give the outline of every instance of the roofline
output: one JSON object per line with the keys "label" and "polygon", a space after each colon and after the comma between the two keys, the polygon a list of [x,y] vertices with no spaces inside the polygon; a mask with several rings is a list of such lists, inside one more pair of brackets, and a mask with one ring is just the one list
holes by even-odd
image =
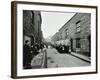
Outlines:
{"label": "roofline", "polygon": [[59,29],[59,31],[70,21],[71,21],[73,17],[77,15],[79,13],[75,13],[64,25]]}

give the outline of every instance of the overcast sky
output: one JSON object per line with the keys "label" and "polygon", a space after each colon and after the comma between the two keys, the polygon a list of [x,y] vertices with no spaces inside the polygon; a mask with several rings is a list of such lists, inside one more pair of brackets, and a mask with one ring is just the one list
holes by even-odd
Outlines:
{"label": "overcast sky", "polygon": [[65,23],[76,13],[68,13],[54,12],[41,12],[42,20],[42,29],[44,38],[47,38],[53,36]]}

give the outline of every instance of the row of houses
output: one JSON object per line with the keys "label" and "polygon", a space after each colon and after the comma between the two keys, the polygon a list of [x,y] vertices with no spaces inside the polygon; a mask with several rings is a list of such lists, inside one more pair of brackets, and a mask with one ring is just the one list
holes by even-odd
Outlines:
{"label": "row of houses", "polygon": [[29,40],[31,44],[31,45],[35,43],[40,44],[42,42],[43,36],[41,29],[41,24],[42,22],[41,15],[40,11],[35,11],[27,10],[23,10],[23,36],[24,44],[26,40]]}
{"label": "row of houses", "polygon": [[71,51],[83,54],[89,56],[91,56],[91,14],[89,13],[76,13],[71,19],[62,26],[59,30],[52,38],[52,42],[58,44],[69,45],[71,49]]}

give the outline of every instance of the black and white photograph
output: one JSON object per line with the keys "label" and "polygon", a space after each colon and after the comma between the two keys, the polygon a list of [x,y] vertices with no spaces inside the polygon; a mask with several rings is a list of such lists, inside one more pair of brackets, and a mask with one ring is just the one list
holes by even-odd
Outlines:
{"label": "black and white photograph", "polygon": [[64,12],[66,13],[60,12],[49,12],[39,11],[23,10],[23,48],[23,68],[26,69],[45,68],[50,68],[69,67],[75,67],[86,66],[90,66],[91,64],[91,14],[89,13],[72,13]]}
{"label": "black and white photograph", "polygon": [[13,16],[12,25],[12,49],[13,47],[12,54],[12,60],[13,58],[12,65],[12,76],[17,77],[29,77],[50,76],[56,76],[65,75],[82,74],[97,73],[97,7],[95,6],[91,6],[71,5],[60,4],[44,3],[19,2],[16,2],[12,3],[12,12]]}

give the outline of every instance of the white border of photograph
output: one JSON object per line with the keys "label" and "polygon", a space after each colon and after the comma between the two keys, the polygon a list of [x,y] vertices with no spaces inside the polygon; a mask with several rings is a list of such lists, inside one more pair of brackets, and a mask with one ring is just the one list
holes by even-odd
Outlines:
{"label": "white border of photograph", "polygon": [[[73,73],[91,72],[95,72],[96,70],[96,9],[92,8],[86,8],[72,7],[68,7],[52,6],[48,5],[50,6],[44,5],[37,5],[31,4],[33,5],[29,4],[31,5],[25,4],[17,4],[17,76],[28,76],[43,75],[57,74],[61,74],[66,73],[66,74]],[[45,11],[49,11],[64,12],[73,12],[78,13],[76,12],[81,13],[91,13],[91,66],[79,67],[70,67],[66,68],[68,67],[64,68],[50,68],[38,69],[34,69],[24,70],[23,67],[23,10],[34,10]]]}

